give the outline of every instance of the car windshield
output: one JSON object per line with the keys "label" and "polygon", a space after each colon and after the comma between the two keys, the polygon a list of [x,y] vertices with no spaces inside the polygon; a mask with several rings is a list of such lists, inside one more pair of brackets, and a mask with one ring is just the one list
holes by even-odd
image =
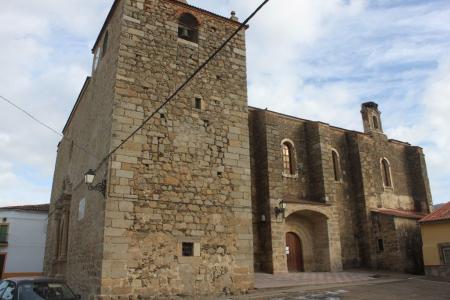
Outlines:
{"label": "car windshield", "polygon": [[65,284],[56,282],[30,282],[28,283],[24,283],[19,285],[18,294],[18,300],[71,300],[76,299],[75,295],[72,292]]}

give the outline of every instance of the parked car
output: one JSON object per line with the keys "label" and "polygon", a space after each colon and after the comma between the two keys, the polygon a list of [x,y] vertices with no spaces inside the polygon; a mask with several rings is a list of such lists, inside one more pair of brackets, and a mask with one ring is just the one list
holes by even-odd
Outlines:
{"label": "parked car", "polygon": [[0,300],[74,300],[82,298],[78,295],[75,295],[73,292],[63,281],[59,280],[44,278],[11,278],[0,281]]}

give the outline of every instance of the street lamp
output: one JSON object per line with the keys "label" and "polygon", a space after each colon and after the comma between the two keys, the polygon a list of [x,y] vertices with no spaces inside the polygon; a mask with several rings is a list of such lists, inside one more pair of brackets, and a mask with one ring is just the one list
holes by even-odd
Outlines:
{"label": "street lamp", "polygon": [[95,178],[95,171],[94,171],[91,169],[84,174],[85,179],[85,183],[89,185],[91,185],[93,182]]}
{"label": "street lamp", "polygon": [[97,184],[98,185],[93,185],[93,184],[96,174],[94,170],[91,169],[85,173],[84,176],[85,183],[88,187],[88,190],[93,191],[97,191],[103,194],[104,198],[105,197],[106,187],[106,180],[101,180],[103,181]]}
{"label": "street lamp", "polygon": [[283,219],[285,216],[285,212],[287,207],[287,203],[283,200],[279,203],[279,206],[277,207],[275,207],[275,214],[277,218],[278,216],[278,215],[282,214]]}

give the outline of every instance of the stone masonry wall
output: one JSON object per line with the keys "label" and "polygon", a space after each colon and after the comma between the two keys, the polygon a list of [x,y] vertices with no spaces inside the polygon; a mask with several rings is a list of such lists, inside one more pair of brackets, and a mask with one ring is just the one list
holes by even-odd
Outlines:
{"label": "stone masonry wall", "polygon": [[[379,269],[391,270],[401,272],[406,272],[416,274],[422,274],[423,263],[421,247],[420,230],[418,226],[417,220],[413,219],[400,218],[379,214],[372,214],[372,223],[374,235],[374,244],[377,245],[376,254],[376,261],[375,265]],[[382,240],[383,249],[379,249],[378,240]]]}
{"label": "stone masonry wall", "polygon": [[265,113],[260,111],[251,109],[249,112],[250,147],[252,190],[253,232],[254,257],[255,271],[273,273],[272,253],[271,232],[271,222],[268,221],[272,213],[269,198],[268,170],[267,149],[267,145],[265,121]]}
{"label": "stone masonry wall", "polygon": [[[402,271],[401,267],[402,267],[400,247],[395,229],[394,217],[378,214],[372,214],[373,238],[373,244],[375,248],[375,267],[378,269],[391,269],[397,271]],[[378,248],[378,240],[381,240],[383,243],[383,249]]]}
{"label": "stone masonry wall", "polygon": [[[246,291],[253,286],[253,270],[277,273],[287,272],[285,234],[295,232],[305,244],[305,269],[316,271],[335,271],[358,266],[387,267],[396,263],[396,268],[408,267],[404,229],[413,227],[410,220],[402,221],[382,216],[375,220],[370,209],[385,208],[429,212],[431,196],[422,149],[387,139],[383,132],[358,133],[332,127],[327,124],[299,119],[247,106],[245,31],[241,32],[177,97],[140,130],[97,171],[97,182],[105,178],[107,182],[106,197],[86,189],[82,174],[97,165],[100,160],[132,132],[238,27],[239,23],[174,0],[117,0],[99,38],[98,48],[108,30],[109,46],[93,75],[85,84],[58,149],[51,200],[50,214],[45,261],[45,274],[64,277],[83,298],[117,299],[123,297],[144,297],[215,295]],[[198,44],[178,38],[178,18],[184,13],[190,13],[200,22]],[[282,141],[289,141],[294,146],[295,174],[283,174],[281,147]],[[383,187],[380,165],[381,158],[389,159],[394,187]],[[339,154],[339,180],[335,180],[332,156],[333,149]],[[273,212],[283,199],[288,205],[284,219]],[[386,253],[379,254],[376,247],[378,235],[387,240]],[[183,248],[192,244],[192,256],[183,255]],[[89,151],[89,155],[72,144],[70,138]],[[81,200],[86,204],[83,217],[78,213]],[[68,226],[62,236],[60,228],[66,221]],[[201,109],[194,107],[200,99]]]}
{"label": "stone masonry wall", "polygon": [[412,186],[412,190],[415,206],[415,210],[427,214],[431,212],[429,207],[432,207],[432,200],[425,159],[425,156],[422,149],[418,147],[408,147],[407,151],[409,171],[411,175],[410,181]]}
{"label": "stone masonry wall", "polygon": [[[335,203],[339,216],[339,226],[342,254],[342,263],[344,268],[360,267],[360,257],[359,253],[358,240],[356,236],[358,227],[357,220],[358,211],[357,206],[357,197],[355,193],[354,182],[352,176],[353,170],[350,147],[347,137],[346,131],[334,128],[330,128],[330,137],[332,149],[336,150],[339,156],[338,160],[339,166],[339,180],[337,181],[332,178],[331,189],[335,199]],[[335,176],[332,172],[330,176]]]}
{"label": "stone masonry wall", "polygon": [[[377,267],[378,263],[377,243],[371,218],[371,209],[385,208],[414,211],[419,203],[427,209],[430,199],[422,150],[408,144],[389,140],[381,133],[365,134],[332,127],[326,124],[299,119],[268,111],[254,108],[250,111],[253,118],[251,128],[255,128],[252,133],[252,147],[265,144],[266,150],[252,149],[253,158],[252,174],[259,174],[253,190],[254,209],[261,209],[261,205],[266,207],[269,198],[269,212],[271,216],[267,223],[258,227],[271,229],[271,251],[267,251],[261,242],[255,243],[257,255],[263,255],[256,260],[272,262],[273,266],[272,272],[286,272],[285,242],[284,237],[289,228],[281,218],[274,215],[274,210],[282,200],[286,201],[293,215],[289,217],[291,223],[304,217],[303,211],[308,209],[327,215],[329,252],[331,269],[349,268],[363,266]],[[281,145],[286,139],[294,145],[296,173],[290,176],[283,175]],[[393,184],[393,188],[383,186],[380,163],[382,158],[386,158],[390,162]],[[397,241],[398,247],[403,247],[399,237],[403,231],[393,226],[385,226],[384,234]],[[332,156],[333,149],[338,153],[338,167],[339,179],[335,180]],[[407,268],[410,263],[399,254],[396,259],[403,268]],[[327,210],[319,209],[320,205],[328,205]],[[260,241],[265,237],[261,234],[254,241]],[[299,233],[300,239],[302,234],[307,238],[307,234]]]}
{"label": "stone masonry wall", "polygon": [[[105,250],[103,266],[101,295],[106,296],[119,296],[139,295],[143,297],[170,295],[220,294],[224,292],[246,290],[253,286],[252,216],[251,212],[249,143],[244,32],[241,32],[198,77],[191,82],[175,99],[112,157],[111,188],[107,202],[104,244]],[[120,46],[113,120],[113,145],[116,145],[144,120],[185,78],[237,28],[238,24],[212,15],[175,1],[162,0],[142,1],[127,1],[125,5]],[[195,44],[177,38],[177,19],[184,11],[192,14],[200,21],[199,42]],[[182,257],[181,248],[183,242],[195,243],[194,257]],[[202,110],[194,108],[195,98],[202,98]]]}
{"label": "stone masonry wall", "polygon": [[424,271],[424,267],[422,245],[423,245],[418,220],[414,219],[399,218],[395,218],[395,229],[397,234],[397,238],[399,242],[400,253],[400,257],[399,262],[401,271],[413,274],[418,274],[423,275]]}
{"label": "stone masonry wall", "polygon": [[[368,237],[360,245],[360,251],[364,258],[364,264],[368,266],[376,267],[377,255],[377,248],[373,234],[373,223],[370,221],[371,209],[378,208],[385,208],[423,212],[423,210],[429,209],[428,203],[431,201],[430,196],[427,192],[428,180],[422,171],[423,165],[423,159],[418,156],[411,156],[410,151],[415,148],[407,144],[388,140],[383,134],[374,134],[370,135],[356,135],[352,137],[352,144],[357,146],[357,155],[360,166],[361,174],[361,183],[355,186],[355,192],[362,200],[359,205],[360,231],[357,235]],[[380,163],[382,158],[386,158],[389,162],[391,171],[392,187],[384,187],[383,182]],[[415,193],[417,181],[421,181],[423,186],[422,193]],[[423,203],[424,208],[416,211],[417,202]],[[416,165],[418,167],[410,167]]]}
{"label": "stone masonry wall", "polygon": [[[262,248],[257,252],[265,257],[257,259],[272,262],[273,266],[271,271],[275,273],[287,272],[285,247],[286,243],[285,238],[288,228],[293,228],[280,217],[275,215],[274,210],[282,200],[287,201],[289,209],[296,208],[292,213],[304,210],[309,206],[302,205],[301,202],[311,202],[316,205],[325,204],[326,199],[332,199],[332,204],[336,200],[331,191],[330,177],[327,173],[332,172],[331,165],[331,150],[330,137],[327,127],[319,123],[301,120],[267,111],[255,109],[252,114],[264,115],[264,118],[258,117],[261,123],[253,126],[261,127],[260,134],[250,137],[256,140],[264,140],[267,150],[258,153],[258,159],[262,163],[254,168],[264,167],[267,163],[267,171],[261,172],[261,178],[257,183],[258,198],[252,197],[260,205],[267,205],[260,199],[269,199],[269,213],[265,227],[271,229],[270,235],[272,250],[269,252]],[[317,252],[326,251],[329,263],[322,266],[316,265],[310,269],[325,270],[340,270],[342,266],[339,232],[339,213],[336,205],[327,206],[327,217],[320,218],[321,211],[318,206],[312,206],[318,212],[316,228],[326,228],[323,232],[325,249],[315,247]],[[294,150],[295,170],[294,174],[290,175],[283,174],[281,146],[284,141],[291,143]],[[303,221],[294,219],[306,217],[300,214],[295,214],[295,218],[291,218],[291,223]],[[315,233],[302,233],[304,238]],[[309,240],[310,243],[319,243],[321,240]],[[253,169],[254,174],[262,171]],[[268,188],[263,188],[267,181]],[[267,239],[268,235],[259,237]],[[267,193],[262,197],[260,193]]]}
{"label": "stone masonry wall", "polygon": [[[56,276],[65,278],[75,292],[82,295],[83,299],[88,299],[100,292],[100,284],[103,250],[104,212],[105,200],[100,193],[88,191],[84,181],[83,175],[87,170],[95,168],[99,162],[109,152],[111,136],[111,119],[118,48],[119,43],[121,11],[120,6],[110,18],[108,30],[108,48],[91,78],[88,78],[64,132],[64,137],[59,145],[53,182],[45,259],[45,272],[47,276]],[[67,200],[69,210],[68,227],[65,233],[67,237],[67,245],[59,245],[66,249],[65,258],[61,261],[56,253],[58,241],[60,235],[58,218],[60,214],[56,208],[62,198]],[[97,183],[107,176],[107,164],[97,171]],[[85,202],[84,218],[79,215],[79,204],[83,198]],[[104,37],[104,33],[100,38],[100,42]]]}

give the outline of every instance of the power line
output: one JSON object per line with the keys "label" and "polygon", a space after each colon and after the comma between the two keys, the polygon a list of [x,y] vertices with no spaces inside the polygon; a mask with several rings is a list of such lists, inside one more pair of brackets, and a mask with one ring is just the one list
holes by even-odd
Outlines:
{"label": "power line", "polygon": [[98,157],[92,154],[92,153],[82,146],[78,145],[73,139],[63,135],[63,134],[59,132],[34,116],[23,108],[19,106],[12,101],[5,97],[1,95],[0,94],[0,99],[4,100],[7,103],[12,106],[26,115],[31,119],[42,126],[43,127],[49,130],[60,137],[65,138],[72,142],[74,146],[96,159],[98,159]]}
{"label": "power line", "polygon": [[224,41],[219,48],[214,51],[185,81],[152,113],[148,116],[140,126],[136,129],[116,147],[107,154],[100,162],[95,171],[99,169],[106,161],[106,160],[118,150],[136,134],[140,130],[147,124],[150,119],[151,119],[166,105],[197,75],[211,60],[215,58],[220,51],[245,27],[246,27],[249,21],[270,1],[266,0],[260,4],[256,10],[233,32],[231,36]]}
{"label": "power line", "polygon": [[38,119],[24,109],[20,107],[14,103],[10,100],[5,97],[0,95],[0,98],[11,105],[25,114],[34,121],[51,131],[57,135],[61,137],[64,137],[62,133],[59,132],[43,122]]}
{"label": "power line", "polygon": [[[191,81],[205,66],[209,64],[210,61],[214,59],[221,50],[245,27],[246,27],[249,22],[270,0],[266,0],[261,3],[251,15],[243,22],[240,25],[221,45],[221,46],[214,51],[185,81],[170,95],[166,99],[155,111],[148,116],[140,126],[136,129],[125,139],[117,146],[106,155],[100,162],[94,171],[97,171],[106,161],[112,155],[118,150],[127,142],[140,130],[166,105]],[[57,210],[55,209],[49,213],[48,218]]]}

